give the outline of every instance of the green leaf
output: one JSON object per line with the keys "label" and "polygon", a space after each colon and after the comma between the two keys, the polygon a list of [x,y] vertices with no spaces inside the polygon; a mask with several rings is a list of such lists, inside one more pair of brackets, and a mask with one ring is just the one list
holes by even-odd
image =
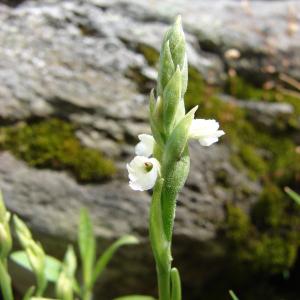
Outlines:
{"label": "green leaf", "polygon": [[300,205],[300,195],[288,187],[285,187],[284,189],[287,194],[299,205]]}
{"label": "green leaf", "polygon": [[30,300],[59,300],[57,299],[51,298],[37,297],[31,297]]}
{"label": "green leaf", "polygon": [[137,244],[139,240],[135,237],[131,235],[127,235],[122,237],[112,244],[98,259],[96,263],[92,278],[91,285],[92,286],[96,281],[102,273],[105,268],[112,258],[115,253],[121,246]]}
{"label": "green leaf", "polygon": [[176,268],[172,268],[171,273],[172,292],[171,296],[171,300],[181,300],[182,298],[181,285],[180,276],[178,271]]}
{"label": "green leaf", "polygon": [[162,164],[162,176],[165,180],[162,192],[162,210],[165,234],[168,240],[171,241],[175,214],[177,196],[184,184],[188,175],[190,164],[189,152],[187,143],[189,138],[189,129],[194,118],[194,114],[197,109],[197,106],[190,111],[184,117],[177,125],[169,138],[163,155]]}
{"label": "green leaf", "polygon": [[31,299],[33,295],[35,290],[35,286],[31,286],[26,292],[23,298],[23,300],[29,300]]}
{"label": "green leaf", "polygon": [[[59,275],[60,270],[62,266],[61,262],[55,258],[51,256],[46,255],[45,260],[45,275],[47,280],[55,283]],[[32,268],[25,251],[16,251],[11,254],[10,258],[19,265],[28,270],[32,272],[33,272]]]}
{"label": "green leaf", "polygon": [[86,286],[90,285],[95,259],[96,243],[91,220],[89,215],[86,209],[82,209],[80,216],[80,222],[79,226],[78,235],[79,250],[82,263],[83,267],[83,279]]}
{"label": "green leaf", "polygon": [[158,80],[158,95],[162,95],[164,89],[167,84],[173,75],[176,67],[173,62],[169,44],[169,41],[166,41],[162,46],[160,57],[159,69]]}
{"label": "green leaf", "polygon": [[164,255],[169,253],[165,250],[168,249],[169,243],[165,235],[163,220],[161,200],[161,194],[164,182],[164,179],[160,178],[155,185],[153,192],[151,203],[150,214],[150,229],[149,227],[150,234],[150,238],[152,247],[154,254],[156,260],[159,265],[160,269],[165,269],[165,264],[169,261]]}
{"label": "green leaf", "polygon": [[181,69],[181,74],[182,74],[181,78],[182,82],[181,95],[182,98],[184,98],[184,94],[186,93],[188,82],[188,66],[187,55],[185,54],[183,65]]}
{"label": "green leaf", "polygon": [[239,299],[232,290],[229,290],[229,293],[232,299],[233,300],[239,300]]}
{"label": "green leaf", "polygon": [[152,88],[150,95],[150,101],[149,110],[150,112],[149,117],[152,134],[156,142],[160,147],[164,144],[163,140],[161,136],[162,127],[161,122],[162,117],[161,116],[161,100],[159,96],[156,102],[156,99],[155,101],[154,91]]}
{"label": "green leaf", "polygon": [[3,198],[3,196],[1,190],[0,191],[0,223],[2,223],[6,220],[5,219],[7,212]]}
{"label": "green leaf", "polygon": [[161,199],[162,207],[162,217],[164,225],[164,231],[167,239],[171,242],[174,220],[175,216],[176,204],[177,197],[179,192],[182,188],[185,182],[189,172],[190,164],[190,160],[189,153],[187,145],[178,161],[177,159],[176,163],[168,165],[163,174],[165,182],[162,191]]}
{"label": "green leaf", "polygon": [[170,30],[168,30],[164,38],[164,41],[169,41],[169,44],[173,62],[175,66],[179,65],[181,69],[182,67],[184,62],[185,52],[185,39],[183,30],[182,28],[181,17],[179,14],[176,19],[173,25]]}
{"label": "green leaf", "polygon": [[63,266],[64,264],[64,268],[68,277],[73,278],[77,267],[77,262],[75,252],[72,245],[69,245],[66,253],[65,256]]}
{"label": "green leaf", "polygon": [[175,121],[175,117],[179,103],[181,100],[181,72],[179,67],[177,67],[176,71],[166,86],[163,92],[163,102],[164,110],[163,117],[166,134],[168,135],[171,130],[173,129]]}
{"label": "green leaf", "polygon": [[150,296],[140,295],[127,295],[129,296],[124,296],[113,299],[115,300],[156,300],[156,299]]}
{"label": "green leaf", "polygon": [[179,122],[173,131],[167,142],[163,157],[162,176],[164,178],[166,178],[171,166],[174,166],[175,163],[180,160],[184,150],[185,150],[189,136],[189,129],[194,118],[194,114],[198,107],[196,106],[186,114],[184,118]]}

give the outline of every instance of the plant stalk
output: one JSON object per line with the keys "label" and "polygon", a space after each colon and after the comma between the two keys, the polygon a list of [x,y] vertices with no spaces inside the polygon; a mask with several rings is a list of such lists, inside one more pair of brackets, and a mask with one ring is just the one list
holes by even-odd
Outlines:
{"label": "plant stalk", "polygon": [[157,267],[158,286],[159,292],[159,300],[170,300],[170,268],[169,266],[167,270],[162,270],[161,268]]}
{"label": "plant stalk", "polygon": [[0,260],[0,285],[3,297],[4,300],[12,300],[14,299],[13,296],[11,284],[11,279],[7,271],[7,265],[6,261],[4,261]]}

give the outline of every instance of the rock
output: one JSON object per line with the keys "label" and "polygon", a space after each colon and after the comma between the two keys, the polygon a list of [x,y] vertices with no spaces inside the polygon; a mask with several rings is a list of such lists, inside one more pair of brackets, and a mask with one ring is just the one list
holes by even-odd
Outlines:
{"label": "rock", "polygon": [[[263,101],[239,100],[233,98],[229,96],[223,95],[222,94],[221,99],[227,103],[234,105],[246,110],[249,117],[253,122],[261,125],[272,130],[281,126],[288,125],[288,121],[292,116],[294,112],[294,109],[292,105],[287,103],[275,103]],[[286,129],[285,127],[280,129]]]}

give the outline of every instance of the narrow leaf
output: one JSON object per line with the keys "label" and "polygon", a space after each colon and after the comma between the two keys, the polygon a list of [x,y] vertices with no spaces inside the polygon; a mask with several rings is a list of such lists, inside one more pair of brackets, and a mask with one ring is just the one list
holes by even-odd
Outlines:
{"label": "narrow leaf", "polygon": [[86,209],[81,209],[80,220],[78,235],[79,250],[82,263],[83,267],[83,278],[85,285],[89,285],[91,280],[91,275],[92,275],[95,258],[96,243],[91,220],[89,215]]}
{"label": "narrow leaf", "polygon": [[[163,165],[163,170],[167,172],[169,168],[167,167],[171,164],[175,164],[174,163],[179,160],[183,152],[186,147],[189,136],[189,129],[194,118],[195,111],[197,110],[197,106],[192,109],[192,110],[188,112],[185,116],[177,125],[173,131],[169,139],[164,152]],[[165,177],[165,174],[163,174],[163,177]]]}
{"label": "narrow leaf", "polygon": [[288,187],[285,187],[284,189],[287,194],[299,205],[300,205],[300,195]]}
{"label": "narrow leaf", "polygon": [[127,235],[122,237],[112,244],[99,258],[96,263],[92,278],[91,285],[92,286],[96,281],[112,258],[115,253],[121,246],[137,244],[139,240],[135,237],[131,235]]}
{"label": "narrow leaf", "polygon": [[189,154],[188,147],[187,144],[179,160],[172,164],[170,163],[165,170],[163,174],[165,181],[163,188],[161,197],[162,209],[162,217],[164,225],[164,230],[167,240],[171,242],[174,220],[175,216],[176,204],[177,197],[179,192],[182,188],[185,182],[189,172],[190,164],[190,159]]}
{"label": "narrow leaf", "polygon": [[[45,260],[45,275],[47,280],[55,283],[58,278],[62,265],[60,261],[55,258],[51,256],[46,255]],[[32,272],[33,272],[32,268],[25,251],[16,251],[11,254],[10,257],[14,262],[26,269]]]}
{"label": "narrow leaf", "polygon": [[165,87],[171,78],[173,74],[175,71],[175,66],[173,62],[169,44],[169,41],[167,41],[163,44],[160,56],[159,70],[158,79],[158,95],[162,95],[162,93]]}
{"label": "narrow leaf", "polygon": [[23,300],[29,300],[31,299],[33,295],[35,290],[35,286],[31,286],[26,292],[23,298]]}
{"label": "narrow leaf", "polygon": [[149,226],[151,244],[154,255],[158,264],[161,269],[165,268],[165,258],[163,255],[166,251],[169,245],[168,241],[165,235],[163,220],[161,200],[162,189],[164,184],[164,179],[160,178],[157,182],[154,188],[151,202]]}
{"label": "narrow leaf", "polygon": [[163,92],[163,106],[164,108],[163,113],[163,117],[165,129],[167,136],[169,133],[171,129],[172,131],[175,121],[176,120],[174,120],[179,103],[181,99],[181,72],[179,67],[177,67],[176,72],[175,72],[165,88]]}
{"label": "narrow leaf", "polygon": [[180,276],[178,271],[176,268],[172,268],[171,272],[171,276],[172,292],[171,300],[180,300],[182,299],[181,295],[182,295],[181,289],[181,285]]}
{"label": "narrow leaf", "polygon": [[7,271],[7,269],[4,262],[1,259],[0,262],[0,285],[2,293],[3,299],[6,300],[13,300],[13,296],[11,283],[11,279]]}
{"label": "narrow leaf", "polygon": [[156,300],[156,299],[150,296],[138,295],[127,295],[129,296],[124,296],[113,299],[115,300]]}
{"label": "narrow leaf", "polygon": [[232,290],[229,290],[229,293],[232,299],[233,300],[239,300],[239,299]]}

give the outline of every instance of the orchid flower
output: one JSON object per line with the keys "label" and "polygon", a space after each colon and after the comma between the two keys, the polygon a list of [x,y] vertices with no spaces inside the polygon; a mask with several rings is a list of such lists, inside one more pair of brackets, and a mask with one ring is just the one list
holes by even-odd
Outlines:
{"label": "orchid flower", "polygon": [[134,190],[141,191],[152,189],[156,182],[158,175],[160,171],[160,165],[158,161],[154,158],[148,158],[144,156],[136,156],[128,165],[127,163],[127,168],[129,175],[130,182],[129,183],[130,187]]}
{"label": "orchid flower", "polygon": [[218,130],[219,128],[219,123],[216,121],[212,119],[204,120],[206,119],[194,119],[190,127],[189,132],[189,137],[192,138],[197,139],[202,146],[209,146],[217,142],[219,138],[220,137],[226,133],[222,130]]}
{"label": "orchid flower", "polygon": [[138,137],[140,141],[136,146],[135,149],[135,154],[139,156],[142,156],[149,157],[153,154],[153,150],[155,141],[152,135],[144,134],[139,134]]}

